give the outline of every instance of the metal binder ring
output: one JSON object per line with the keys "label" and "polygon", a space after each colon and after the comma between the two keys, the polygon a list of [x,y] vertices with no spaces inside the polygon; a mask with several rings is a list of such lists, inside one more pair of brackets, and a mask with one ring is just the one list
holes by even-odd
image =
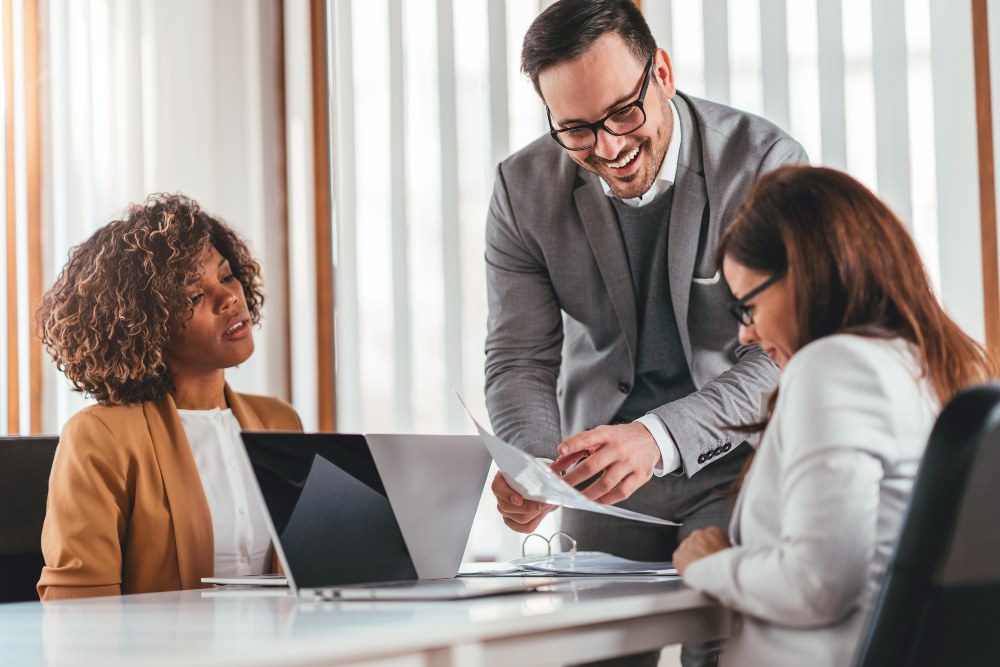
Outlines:
{"label": "metal binder ring", "polygon": [[551,547],[550,538],[546,538],[542,535],[537,533],[531,533],[524,538],[521,545],[522,557],[526,557],[526,544],[530,538],[535,537],[542,539],[546,544],[546,557],[551,556]]}
{"label": "metal binder ring", "polygon": [[551,553],[551,541],[559,536],[563,536],[567,539],[570,544],[570,553],[571,557],[575,557],[577,550],[577,540],[568,533],[564,531],[558,531],[549,536],[550,546],[550,555]]}

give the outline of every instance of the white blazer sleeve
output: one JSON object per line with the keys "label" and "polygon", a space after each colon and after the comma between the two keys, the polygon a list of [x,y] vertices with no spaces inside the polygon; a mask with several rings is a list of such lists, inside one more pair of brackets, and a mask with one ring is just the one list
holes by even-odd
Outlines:
{"label": "white blazer sleeve", "polygon": [[[843,618],[858,604],[875,547],[880,489],[886,456],[892,459],[898,446],[893,430],[892,405],[878,365],[892,362],[885,355],[870,354],[849,344],[836,343],[802,350],[789,366],[782,381],[775,413],[761,446],[780,447],[780,540],[778,545],[753,548],[738,546],[696,561],[687,568],[684,580],[738,611],[777,624],[795,627],[825,626]],[[748,511],[753,511],[753,477],[744,490]]]}

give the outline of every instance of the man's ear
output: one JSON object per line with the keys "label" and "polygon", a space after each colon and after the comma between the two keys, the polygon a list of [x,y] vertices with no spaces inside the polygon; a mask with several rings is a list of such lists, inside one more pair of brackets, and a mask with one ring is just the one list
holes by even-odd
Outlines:
{"label": "man's ear", "polygon": [[676,87],[674,79],[672,64],[669,55],[666,50],[662,48],[658,48],[654,54],[653,75],[664,90],[669,100],[674,97],[676,93]]}

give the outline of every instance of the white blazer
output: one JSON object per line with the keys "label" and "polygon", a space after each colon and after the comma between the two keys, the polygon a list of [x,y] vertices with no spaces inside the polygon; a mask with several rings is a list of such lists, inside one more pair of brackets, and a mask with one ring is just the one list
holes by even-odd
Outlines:
{"label": "white blazer", "polygon": [[725,605],[739,612],[736,632],[729,641],[720,664],[747,667],[847,666],[852,660],[895,543],[918,465],[940,405],[927,378],[921,378],[916,348],[900,338],[886,340],[839,334],[814,341],[792,356],[781,379],[778,402],[736,503],[729,536],[735,546],[692,563],[683,576],[688,584],[718,598]]}

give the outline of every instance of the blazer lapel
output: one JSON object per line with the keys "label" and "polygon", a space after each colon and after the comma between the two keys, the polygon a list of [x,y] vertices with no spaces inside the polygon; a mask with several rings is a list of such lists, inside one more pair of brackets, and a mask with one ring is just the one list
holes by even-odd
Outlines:
{"label": "blazer lapel", "polygon": [[668,237],[668,269],[672,303],[678,330],[686,358],[690,361],[692,357],[691,344],[687,323],[690,293],[698,249],[700,233],[708,199],[702,161],[700,136],[689,108],[681,96],[677,95],[674,99],[681,125],[682,141],[671,209]]}
{"label": "blazer lapel", "polygon": [[625,336],[631,361],[634,367],[636,362],[637,346],[637,321],[634,289],[629,271],[629,264],[614,208],[602,189],[597,176],[578,168],[579,185],[574,190],[575,203],[615,312]]}
{"label": "blazer lapel", "polygon": [[142,405],[170,508],[176,546],[180,579],[184,589],[202,588],[201,577],[214,575],[214,539],[212,519],[207,500],[187,437],[172,396],[166,394],[155,401],[145,401]]}
{"label": "blazer lapel", "polygon": [[226,384],[224,390],[226,401],[240,425],[242,430],[252,431],[255,430],[265,430],[263,423],[257,415],[243,399]]}

